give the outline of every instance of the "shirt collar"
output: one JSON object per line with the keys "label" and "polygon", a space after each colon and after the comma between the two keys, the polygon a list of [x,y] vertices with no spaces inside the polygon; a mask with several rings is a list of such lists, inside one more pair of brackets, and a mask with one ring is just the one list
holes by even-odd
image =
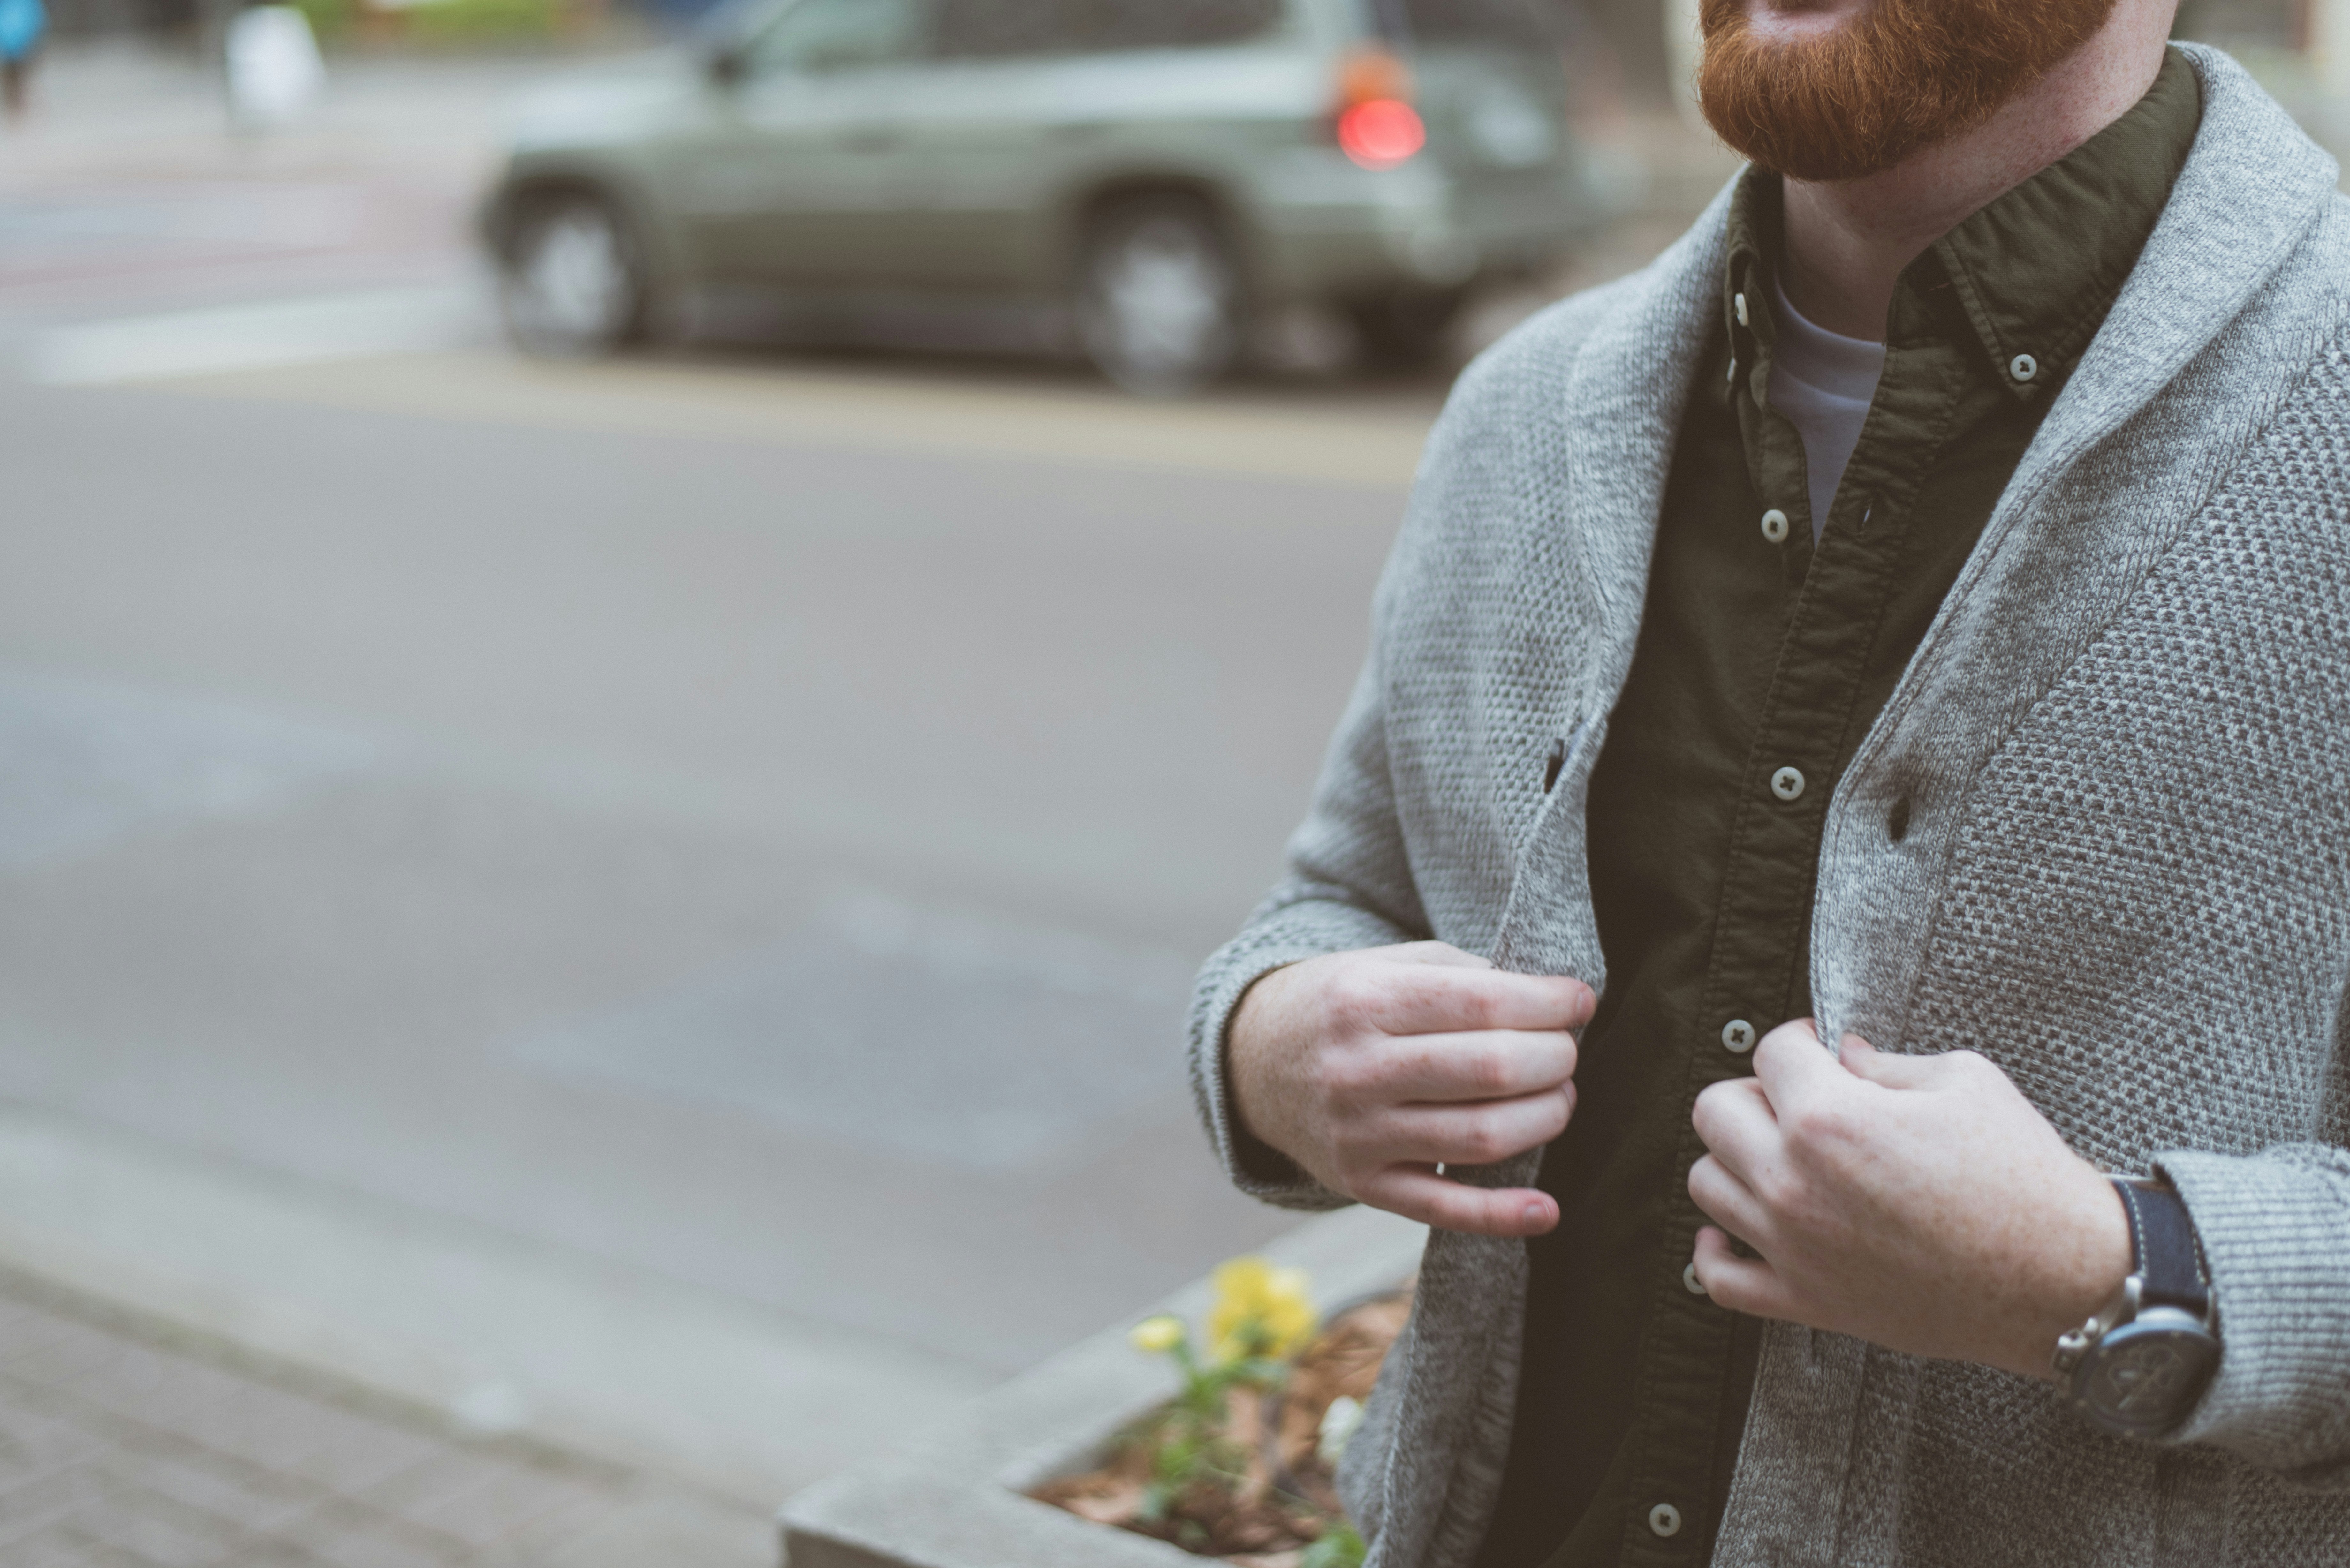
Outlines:
{"label": "shirt collar", "polygon": [[[2139,102],[2085,143],[1965,219],[1903,271],[1888,325],[1887,346],[1937,331],[1944,317],[1920,307],[1922,296],[1948,286],[1956,296],[1994,377],[2022,400],[2062,383],[2105,319],[2159,216],[2200,124],[2200,91],[2193,68],[2176,49],[2168,51],[2155,83]],[[1750,168],[1736,187],[1730,213],[1722,306],[1734,357],[1730,378],[1762,371],[1776,337],[1770,308],[1771,279],[1784,232],[1780,179]]]}

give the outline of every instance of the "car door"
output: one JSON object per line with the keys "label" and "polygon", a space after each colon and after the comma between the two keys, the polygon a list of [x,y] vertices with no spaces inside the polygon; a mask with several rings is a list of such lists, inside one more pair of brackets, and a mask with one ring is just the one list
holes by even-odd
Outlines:
{"label": "car door", "polygon": [[697,251],[712,280],[789,286],[867,286],[896,279],[906,244],[908,157],[904,119],[927,74],[931,0],[795,0],[739,46],[712,86],[706,132],[680,170]]}
{"label": "car door", "polygon": [[908,223],[929,282],[974,289],[1031,291],[1059,285],[1070,259],[1062,225],[1072,191],[1117,174],[1204,176],[1217,141],[1201,147],[1201,126],[1232,114],[1234,105],[1259,100],[1264,58],[1288,56],[1279,40],[1288,19],[1284,0],[1134,0],[1120,5],[1089,0],[934,0],[932,47],[939,59],[930,89],[908,108]]}
{"label": "car door", "polygon": [[909,113],[909,261],[934,288],[992,290],[1035,286],[1040,266],[1039,231],[1066,154],[1053,129],[1062,117],[1062,74],[1073,48],[1068,0],[934,0],[932,46],[938,58],[929,88]]}

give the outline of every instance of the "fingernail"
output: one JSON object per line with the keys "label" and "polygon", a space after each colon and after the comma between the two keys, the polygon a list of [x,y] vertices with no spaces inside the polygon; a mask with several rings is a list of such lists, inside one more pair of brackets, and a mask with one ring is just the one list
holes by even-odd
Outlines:
{"label": "fingernail", "polygon": [[1524,1218],[1529,1223],[1541,1224],[1546,1217],[1545,1207],[1540,1201],[1529,1199],[1524,1205]]}

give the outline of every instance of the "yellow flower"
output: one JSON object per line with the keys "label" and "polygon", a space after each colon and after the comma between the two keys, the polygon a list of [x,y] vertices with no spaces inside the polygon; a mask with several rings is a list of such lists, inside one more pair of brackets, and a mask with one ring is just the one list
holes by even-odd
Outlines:
{"label": "yellow flower", "polygon": [[1222,1362],[1252,1356],[1286,1357],[1302,1348],[1317,1326],[1318,1317],[1308,1293],[1308,1280],[1305,1271],[1294,1268],[1274,1269],[1259,1257],[1242,1257],[1222,1264],[1211,1276],[1217,1293],[1206,1326],[1213,1355]]}
{"label": "yellow flower", "polygon": [[1130,1330],[1129,1340],[1135,1348],[1148,1354],[1166,1354],[1183,1343],[1187,1336],[1187,1328],[1180,1319],[1172,1315],[1161,1314],[1145,1320]]}

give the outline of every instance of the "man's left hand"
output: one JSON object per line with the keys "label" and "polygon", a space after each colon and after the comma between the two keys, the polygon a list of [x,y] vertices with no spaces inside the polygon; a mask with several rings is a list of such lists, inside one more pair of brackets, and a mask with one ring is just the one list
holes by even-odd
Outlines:
{"label": "man's left hand", "polygon": [[[1690,1196],[1723,1230],[1701,1229],[1695,1254],[1696,1277],[1721,1306],[1848,1334],[1921,1356],[1970,1360],[2045,1379],[2057,1336],[2095,1313],[2128,1273],[2132,1255],[2126,1216],[2107,1179],[2076,1154],[1998,1067],[1973,1051],[1928,1056],[1885,1055],[1855,1035],[1831,1054],[1805,1019],[1776,1028],[1755,1048],[1753,1077],[1714,1084],[1698,1097],[1692,1121],[1709,1150],[1689,1175]],[[1724,1230],[1761,1255],[1739,1257]]]}

